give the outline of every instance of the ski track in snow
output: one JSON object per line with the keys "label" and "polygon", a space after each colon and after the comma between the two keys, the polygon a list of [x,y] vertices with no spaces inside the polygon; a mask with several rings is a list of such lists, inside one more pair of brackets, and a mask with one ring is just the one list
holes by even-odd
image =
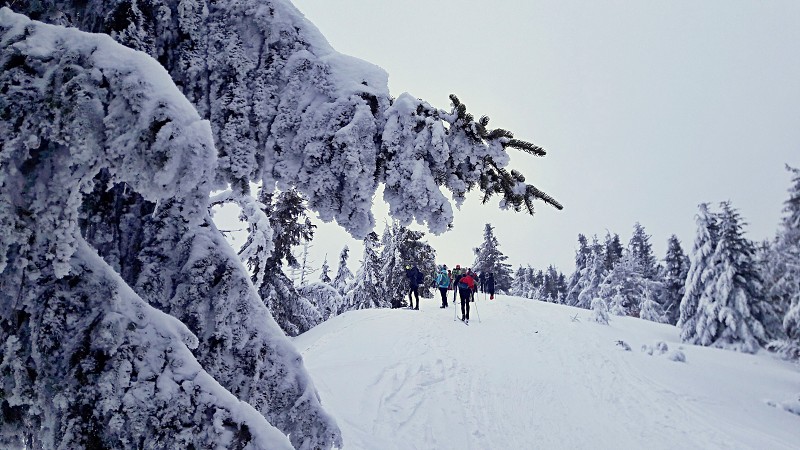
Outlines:
{"label": "ski track in snow", "polygon": [[[691,380],[708,372],[702,356],[683,345],[688,363],[671,362],[664,356],[651,356],[638,350],[642,344],[652,345],[658,340],[669,340],[670,349],[679,347],[676,328],[632,319],[612,317],[609,327],[588,321],[589,311],[499,295],[495,301],[478,300],[478,313],[473,305],[469,328],[453,320],[452,306],[440,310],[436,299],[423,299],[421,311],[393,310],[354,311],[326,322],[294,340],[317,384],[324,406],[338,419],[344,435],[346,449],[500,449],[605,448],[692,449],[799,448],[800,421],[798,417],[766,406],[762,399],[748,400],[746,409],[768,417],[770,425],[765,420],[749,420],[724,412],[741,406],[742,398],[715,397],[702,387],[683,391],[673,377]],[[771,370],[788,370],[787,396],[800,389],[800,377],[795,368],[777,363]],[[703,353],[733,361],[764,356],[741,355],[717,349],[700,349]],[[741,380],[725,373],[721,385],[741,383],[744,393],[757,378]],[[617,339],[625,340],[634,350],[625,351],[615,345]],[[569,320],[578,311],[580,322]]]}

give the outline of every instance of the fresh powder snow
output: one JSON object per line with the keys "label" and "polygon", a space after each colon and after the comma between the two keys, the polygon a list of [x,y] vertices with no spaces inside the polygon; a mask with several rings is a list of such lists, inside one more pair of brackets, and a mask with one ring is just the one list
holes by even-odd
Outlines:
{"label": "fresh powder snow", "polygon": [[453,305],[439,310],[437,299],[423,299],[420,311],[377,309],[351,311],[328,321],[293,339],[318,387],[324,407],[336,417],[343,433],[344,449],[553,449],[557,448],[740,449],[796,449],[800,443],[800,417],[770,405],[796,398],[800,380],[797,367],[765,351],[752,355],[726,350],[681,344],[677,327],[633,318],[612,316],[607,326],[591,321],[589,310],[500,295],[492,302],[480,296],[473,305],[469,327],[454,319]]}

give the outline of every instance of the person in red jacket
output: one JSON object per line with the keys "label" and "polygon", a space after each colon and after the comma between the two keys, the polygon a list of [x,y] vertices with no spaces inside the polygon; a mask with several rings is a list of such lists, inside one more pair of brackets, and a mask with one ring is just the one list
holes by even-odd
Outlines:
{"label": "person in red jacket", "polygon": [[461,308],[462,316],[461,320],[467,323],[469,322],[469,316],[471,292],[475,289],[475,279],[468,273],[461,276],[458,282],[459,296],[461,300]]}

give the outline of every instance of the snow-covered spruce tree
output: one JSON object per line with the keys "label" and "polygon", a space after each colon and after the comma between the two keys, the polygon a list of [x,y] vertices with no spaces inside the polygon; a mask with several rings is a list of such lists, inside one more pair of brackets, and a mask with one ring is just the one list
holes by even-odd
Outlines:
{"label": "snow-covered spruce tree", "polygon": [[382,275],[381,271],[382,267],[379,257],[379,245],[377,233],[371,232],[364,240],[364,250],[362,263],[356,274],[352,284],[345,296],[345,311],[372,308],[380,308],[389,307],[390,303],[383,290],[381,281]]}
{"label": "snow-covered spruce tree", "polygon": [[572,306],[589,309],[594,299],[600,297],[600,287],[606,275],[604,260],[605,262],[604,247],[598,243],[597,236],[593,236],[593,242],[590,248],[591,253],[588,259],[586,268],[582,271],[578,288],[580,289],[577,298],[577,302]]}
{"label": "snow-covered spruce tree", "polygon": [[[213,228],[206,211],[216,157],[210,130],[156,62],[145,55],[120,46],[107,37],[36,23],[3,7],[0,11],[0,302],[0,446],[18,448],[291,448],[287,439],[248,404],[237,399],[206,372],[191,351],[200,341],[183,323],[147,305],[85,241],[78,228],[79,207],[99,173],[156,203],[178,205],[176,213],[187,227]],[[305,377],[301,367],[291,364],[283,366],[296,377]],[[285,339],[272,348],[292,349]]]}
{"label": "snow-covered spruce tree", "polygon": [[649,242],[650,236],[646,234],[644,227],[638,221],[634,226],[634,231],[628,245],[628,249],[639,262],[641,266],[644,277],[651,280],[655,280],[658,275],[658,268],[657,261],[652,250],[652,244]]}
{"label": "snow-covered spruce tree", "polygon": [[320,282],[330,284],[332,281],[329,274],[330,274],[330,268],[328,264],[327,257],[327,253],[326,255],[322,265],[320,269]]}
{"label": "snow-covered spruce tree", "polygon": [[[660,323],[666,323],[667,317],[661,304],[657,302],[658,293],[649,287],[645,287],[644,293],[641,300],[639,310],[639,318],[650,321]],[[650,283],[656,283],[651,281]]]}
{"label": "snow-covered spruce tree", "polygon": [[531,268],[531,271],[529,276],[530,280],[531,289],[529,293],[530,298],[543,301],[547,301],[545,297],[546,295],[544,281],[545,283],[545,274],[543,270]]}
{"label": "snow-covered spruce tree", "polygon": [[784,321],[784,329],[787,335],[796,341],[800,341],[800,170],[786,166],[792,174],[792,180],[793,184],[789,191],[790,195],[789,199],[785,202],[784,215],[781,226],[781,230],[776,247],[785,261],[786,272],[782,279],[783,284],[785,284],[785,297],[788,297],[788,309]]}
{"label": "snow-covered spruce tree", "polygon": [[[781,256],[776,252],[776,244],[768,241],[763,241],[754,245],[754,264],[762,282],[762,296],[757,308],[758,311],[764,310],[765,314],[761,317],[767,338],[771,341],[784,341],[787,336],[783,327],[783,321],[789,305],[784,302],[785,298],[780,295],[781,290],[774,281],[782,266]],[[767,349],[771,348],[768,344]]]}
{"label": "snow-covered spruce tree", "polygon": [[534,274],[535,270],[528,264],[524,269],[523,275],[522,276],[521,285],[523,289],[521,295],[522,297],[531,299],[534,298],[536,292],[536,288],[534,284]]}
{"label": "snow-covered spruce tree", "polygon": [[535,270],[533,273],[532,279],[533,293],[530,298],[532,298],[544,301],[545,292],[544,291],[544,280],[545,282],[544,272],[541,270]]}
{"label": "snow-covered spruce tree", "polygon": [[[320,322],[322,318],[312,302],[300,295],[293,282],[282,270],[284,262],[289,267],[297,266],[298,262],[292,251],[293,247],[300,245],[313,239],[314,227],[307,216],[303,197],[293,189],[275,194],[262,189],[259,195],[260,203],[266,208],[264,212],[269,218],[273,248],[271,254],[254,255],[245,260],[253,273],[253,280],[263,301],[282,330],[289,336],[295,336],[308,330]],[[251,229],[248,240],[242,248],[247,250],[253,238],[258,235],[258,230]],[[262,279],[257,276],[261,272],[265,273]]]}
{"label": "snow-covered spruce tree", "polygon": [[389,300],[401,300],[408,291],[408,281],[406,275],[406,266],[416,266],[425,276],[425,280],[419,288],[419,295],[427,297],[431,297],[430,283],[433,279],[436,271],[436,253],[432,246],[423,240],[425,233],[413,230],[401,225],[398,221],[394,221],[391,225],[387,225],[381,238],[382,250],[379,257],[382,262],[382,283],[384,294]]}
{"label": "snow-covered spruce tree", "polygon": [[578,304],[578,297],[582,288],[583,283],[582,278],[586,271],[588,261],[591,255],[591,248],[585,235],[579,233],[578,238],[579,247],[576,251],[575,258],[575,270],[571,275],[567,284],[566,305],[575,306]]}
{"label": "snow-covered spruce tree", "polygon": [[555,303],[559,302],[560,292],[559,279],[563,280],[564,276],[552,265],[550,265],[544,274],[543,291],[542,300]]}
{"label": "snow-covered spruce tree", "polygon": [[753,244],[743,236],[741,220],[737,211],[727,202],[723,202],[718,217],[717,241],[711,260],[711,264],[703,275],[707,283],[698,300],[693,339],[695,343],[706,346],[730,348],[749,353],[755,353],[766,340],[764,329],[759,317],[764,311],[759,310],[759,303],[762,293],[761,281],[753,263]]}
{"label": "snow-covered spruce tree", "polygon": [[328,283],[319,282],[308,284],[299,288],[298,292],[301,297],[308,300],[315,308],[318,312],[322,322],[338,314],[345,309],[344,303],[344,299],[339,292]]}
{"label": "snow-covered spruce tree", "polygon": [[697,343],[697,331],[698,311],[700,300],[704,295],[709,285],[714,282],[713,269],[715,249],[719,238],[719,226],[717,218],[709,209],[707,203],[701,203],[698,207],[699,211],[695,218],[697,229],[684,288],[684,293],[679,306],[680,315],[677,325],[681,330],[681,341],[691,343]]}
{"label": "snow-covered spruce tree", "polygon": [[605,271],[611,271],[614,267],[614,266],[623,256],[623,251],[624,249],[621,243],[619,235],[616,232],[612,237],[610,233],[607,232],[605,239]]}
{"label": "snow-covered spruce tree", "polygon": [[558,276],[556,280],[555,287],[557,296],[555,301],[560,304],[565,304],[566,295],[568,290],[567,285],[567,281],[566,277],[563,273],[559,271]]}
{"label": "snow-covered spruce tree", "polygon": [[348,267],[347,262],[349,258],[349,248],[346,244],[340,253],[339,262],[336,276],[331,285],[342,295],[344,295],[349,287],[354,276]]}
{"label": "snow-covered spruce tree", "polygon": [[350,259],[350,248],[345,245],[342,249],[341,253],[339,253],[339,267],[336,271],[336,277],[331,285],[335,289],[342,295],[345,295],[354,277],[353,273],[347,266],[347,260]]}
{"label": "snow-covered spruce tree", "polygon": [[474,249],[476,257],[471,269],[476,273],[482,273],[487,275],[493,272],[495,281],[495,287],[498,292],[507,292],[511,285],[511,272],[510,265],[504,262],[508,259],[499,249],[499,243],[493,232],[494,227],[487,223],[484,230],[483,241],[480,247]]}
{"label": "snow-covered spruce tree", "polygon": [[404,297],[408,291],[408,284],[406,280],[405,269],[405,264],[410,264],[413,262],[405,260],[401,254],[399,242],[398,243],[400,225],[396,222],[390,224],[386,224],[384,231],[381,237],[381,249],[379,259],[381,263],[380,272],[381,276],[378,281],[381,285],[381,296],[385,296],[391,306],[392,303],[400,304]]}
{"label": "snow-covered spruce tree", "polygon": [[774,243],[768,248],[763,267],[763,273],[765,280],[765,292],[767,301],[779,311],[785,311],[783,318],[783,332],[788,339],[779,339],[769,345],[770,350],[777,351],[787,358],[800,359],[800,170],[786,166],[792,177],[792,184],[789,189],[789,198],[784,202],[783,215]]}
{"label": "snow-covered spruce tree", "polygon": [[638,259],[630,251],[626,251],[621,259],[615,264],[613,269],[605,276],[599,288],[599,296],[607,301],[611,313],[615,315],[639,317],[640,305],[644,296],[649,284],[643,273],[643,269]]}
{"label": "snow-covered spruce tree", "polygon": [[524,280],[525,269],[521,264],[516,271],[512,280],[511,286],[509,290],[509,295],[520,297],[524,297],[523,293],[526,287],[523,285]]}
{"label": "snow-covered spruce tree", "polygon": [[424,240],[425,234],[424,232],[409,229],[396,223],[395,240],[400,253],[401,258],[412,265],[416,264],[418,268],[424,275],[424,281],[418,290],[421,296],[429,297],[433,294],[430,289],[433,280],[436,274],[436,251],[428,242]]}
{"label": "snow-covered spruce tree", "polygon": [[667,252],[664,260],[665,266],[662,278],[663,289],[661,302],[665,315],[666,322],[672,324],[677,324],[680,314],[680,303],[685,291],[686,282],[689,266],[688,259],[684,253],[680,242],[676,236],[672,235],[668,240]]}

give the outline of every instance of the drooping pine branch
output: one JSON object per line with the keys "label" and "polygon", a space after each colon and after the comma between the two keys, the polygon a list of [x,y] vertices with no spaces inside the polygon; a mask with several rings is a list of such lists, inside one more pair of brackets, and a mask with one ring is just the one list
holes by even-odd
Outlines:
{"label": "drooping pine branch", "polygon": [[482,202],[486,203],[495,194],[503,195],[504,202],[517,212],[521,211],[523,206],[528,213],[532,215],[534,211],[533,200],[541,200],[559,210],[563,209],[562,205],[551,196],[532,185],[526,184],[523,192],[518,186],[525,183],[525,176],[515,170],[510,172],[497,165],[492,158],[486,156],[484,160],[488,168],[481,177],[480,187],[484,194]]}
{"label": "drooping pine branch", "polygon": [[546,151],[540,147],[533,144],[529,142],[516,139],[512,139],[504,144],[504,147],[510,147],[518,149],[537,156],[546,156]]}
{"label": "drooping pine branch", "polygon": [[[562,205],[550,195],[531,185],[525,184],[525,176],[515,170],[508,171],[497,165],[489,155],[484,158],[485,169],[480,176],[479,185],[483,195],[482,203],[486,203],[492,196],[499,194],[503,196],[504,203],[518,212],[524,207],[529,214],[534,214],[533,200],[540,200],[554,207],[559,210],[564,209]],[[460,127],[468,136],[478,142],[488,145],[498,142],[505,148],[514,148],[536,156],[546,156],[546,150],[532,143],[518,139],[514,139],[513,133],[502,128],[488,129],[489,117],[484,115],[476,123],[473,116],[467,112],[466,105],[461,102],[455,94],[450,95],[456,117],[454,126]]]}

